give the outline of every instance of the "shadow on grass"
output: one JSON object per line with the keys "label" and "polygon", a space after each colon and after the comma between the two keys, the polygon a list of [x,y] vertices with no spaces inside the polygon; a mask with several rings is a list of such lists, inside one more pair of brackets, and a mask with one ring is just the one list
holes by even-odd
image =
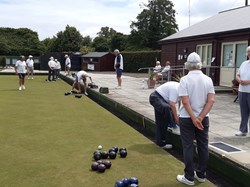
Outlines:
{"label": "shadow on grass", "polygon": [[156,144],[136,144],[131,146],[130,145],[129,150],[136,151],[143,154],[147,154],[150,155],[150,154],[154,155],[156,154],[163,155],[165,154],[164,151],[159,151],[159,148],[154,145]]}
{"label": "shadow on grass", "polygon": [[0,89],[0,91],[18,91],[20,90],[16,89],[12,88],[14,89]]}

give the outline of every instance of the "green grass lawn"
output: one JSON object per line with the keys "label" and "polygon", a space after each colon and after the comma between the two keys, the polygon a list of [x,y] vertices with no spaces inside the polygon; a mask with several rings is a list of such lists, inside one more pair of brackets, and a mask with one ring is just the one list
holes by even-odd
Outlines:
{"label": "green grass lawn", "polygon": [[[70,86],[62,81],[53,82],[49,83],[44,81],[47,77],[43,76],[37,77],[33,80],[26,80],[26,91],[18,91],[18,80],[17,76],[0,76],[0,170],[0,187],[7,187],[91,187],[112,187],[116,181],[125,177],[130,177],[134,176],[138,178],[141,187],[164,187],[185,186],[176,182],[176,174],[183,174],[183,164],[167,153],[122,121],[86,97],[77,99],[72,96],[64,96],[64,92],[70,90]],[[129,156],[125,159],[118,158],[112,162],[112,167],[103,174],[100,174],[90,171],[90,166],[92,162],[92,155],[100,143],[104,149],[108,149],[112,146],[127,147]],[[211,183],[199,184],[196,182],[197,186],[213,186]]]}

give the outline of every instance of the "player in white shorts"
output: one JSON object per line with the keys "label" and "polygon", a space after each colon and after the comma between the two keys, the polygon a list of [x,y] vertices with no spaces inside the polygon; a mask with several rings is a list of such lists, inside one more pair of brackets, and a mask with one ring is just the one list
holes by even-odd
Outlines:
{"label": "player in white shorts", "polygon": [[87,76],[90,80],[92,84],[92,79],[87,72],[83,71],[79,71],[76,75],[75,80],[72,86],[72,91],[73,91],[75,87],[76,89],[76,85],[78,89],[78,93],[83,93],[81,92],[81,88],[80,81],[82,80],[84,84],[84,94],[87,95],[88,95],[87,92]]}

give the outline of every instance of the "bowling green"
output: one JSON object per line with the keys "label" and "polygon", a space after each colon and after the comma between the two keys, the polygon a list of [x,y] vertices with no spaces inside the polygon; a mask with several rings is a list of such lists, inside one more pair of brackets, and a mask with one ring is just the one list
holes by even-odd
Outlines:
{"label": "bowling green", "polygon": [[[26,91],[18,91],[18,80],[17,76],[0,76],[0,170],[0,187],[7,187],[106,187],[112,187],[116,181],[125,177],[137,177],[141,187],[166,187],[185,186],[176,182],[176,175],[183,173],[183,164],[165,151],[158,147],[151,141],[109,112],[88,98],[84,97],[78,99],[73,96],[64,96],[64,92],[69,91],[71,87],[61,80],[56,82],[45,82],[46,76],[37,77],[33,80],[26,80]],[[111,169],[102,174],[90,171],[90,167],[92,162],[92,154],[96,150],[98,145],[102,145],[104,150],[108,150],[111,146],[126,147],[128,151],[128,156],[124,159],[118,157],[112,161],[112,165]],[[214,185],[207,181],[204,185],[196,183],[197,186],[209,187]]]}

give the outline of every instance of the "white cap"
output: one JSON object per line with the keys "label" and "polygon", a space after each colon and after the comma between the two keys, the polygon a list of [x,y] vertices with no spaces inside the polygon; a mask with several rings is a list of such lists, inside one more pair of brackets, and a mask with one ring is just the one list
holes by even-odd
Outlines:
{"label": "white cap", "polygon": [[57,59],[54,60],[57,62]]}
{"label": "white cap", "polygon": [[54,60],[54,57],[50,57],[50,60]]}
{"label": "white cap", "polygon": [[66,54],[65,57],[66,58],[69,56]]}
{"label": "white cap", "polygon": [[114,53],[119,53],[119,51],[120,50],[116,49],[115,48]]}
{"label": "white cap", "polygon": [[156,64],[160,64],[160,61],[156,61]]}
{"label": "white cap", "polygon": [[199,55],[195,52],[194,52],[190,54],[189,53],[187,60],[188,63],[201,63],[201,59]]}
{"label": "white cap", "polygon": [[29,58],[33,58],[33,56],[31,55],[29,55]]}

